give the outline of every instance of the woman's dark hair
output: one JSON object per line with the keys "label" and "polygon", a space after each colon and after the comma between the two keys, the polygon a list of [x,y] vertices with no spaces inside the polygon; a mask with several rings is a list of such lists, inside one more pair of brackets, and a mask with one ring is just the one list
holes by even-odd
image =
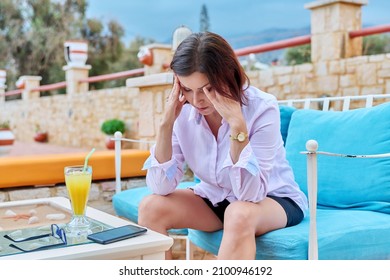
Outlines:
{"label": "woman's dark hair", "polygon": [[206,32],[194,33],[187,37],[178,47],[173,57],[170,67],[178,76],[188,76],[195,72],[199,72],[206,75],[211,85],[219,94],[237,101],[242,105],[246,100],[243,92],[249,85],[249,79],[240,64],[234,51],[225,39],[214,33]]}

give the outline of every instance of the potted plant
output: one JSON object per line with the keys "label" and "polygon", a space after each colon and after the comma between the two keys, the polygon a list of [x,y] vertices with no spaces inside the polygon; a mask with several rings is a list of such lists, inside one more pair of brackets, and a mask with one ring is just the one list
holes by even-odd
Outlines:
{"label": "potted plant", "polygon": [[125,131],[125,125],[124,121],[117,119],[111,119],[104,121],[101,126],[101,131],[107,135],[106,142],[106,147],[109,149],[114,149],[115,145],[115,142],[111,139],[116,131],[120,131],[122,133],[126,132]]}
{"label": "potted plant", "polygon": [[4,154],[9,152],[15,140],[15,137],[12,131],[11,130],[9,121],[2,121],[4,122],[0,122],[0,154]]}
{"label": "potted plant", "polygon": [[36,124],[36,128],[35,130],[36,134],[34,136],[34,140],[37,142],[41,142],[43,143],[48,141],[48,135],[47,131],[42,131],[39,124]]}

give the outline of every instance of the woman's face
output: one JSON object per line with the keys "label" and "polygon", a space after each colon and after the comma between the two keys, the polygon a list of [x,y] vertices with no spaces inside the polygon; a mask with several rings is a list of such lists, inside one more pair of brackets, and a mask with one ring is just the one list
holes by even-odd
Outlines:
{"label": "woman's face", "polygon": [[179,80],[180,87],[183,94],[187,101],[199,111],[203,115],[208,115],[216,111],[213,105],[207,97],[202,88],[205,87],[210,91],[215,90],[210,86],[207,76],[199,72],[195,72],[188,76],[177,76]]}

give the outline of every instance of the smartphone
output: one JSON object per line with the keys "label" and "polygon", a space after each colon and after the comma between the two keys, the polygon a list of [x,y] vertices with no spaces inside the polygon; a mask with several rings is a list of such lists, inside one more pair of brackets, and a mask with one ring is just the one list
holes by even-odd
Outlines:
{"label": "smartphone", "polygon": [[143,234],[148,231],[146,230],[148,229],[133,225],[125,225],[127,226],[123,226],[106,230],[88,235],[87,238],[95,242],[102,244],[107,244],[115,242],[133,237]]}

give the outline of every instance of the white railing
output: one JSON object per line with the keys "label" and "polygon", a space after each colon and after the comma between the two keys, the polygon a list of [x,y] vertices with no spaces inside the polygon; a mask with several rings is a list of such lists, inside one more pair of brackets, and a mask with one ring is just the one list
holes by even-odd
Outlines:
{"label": "white railing", "polygon": [[[313,105],[317,105],[316,109],[324,111],[328,111],[336,108],[336,106],[331,106],[332,102],[337,103],[335,102],[340,102],[342,105],[341,110],[346,111],[351,109],[351,102],[359,101],[365,103],[365,108],[373,107],[374,101],[381,100],[380,102],[383,103],[383,99],[390,99],[390,94],[377,94],[375,95],[349,96],[331,97],[308,98],[283,100],[278,101],[279,105],[284,105],[302,108],[305,109],[313,109]],[[358,107],[362,107],[359,103]]]}

